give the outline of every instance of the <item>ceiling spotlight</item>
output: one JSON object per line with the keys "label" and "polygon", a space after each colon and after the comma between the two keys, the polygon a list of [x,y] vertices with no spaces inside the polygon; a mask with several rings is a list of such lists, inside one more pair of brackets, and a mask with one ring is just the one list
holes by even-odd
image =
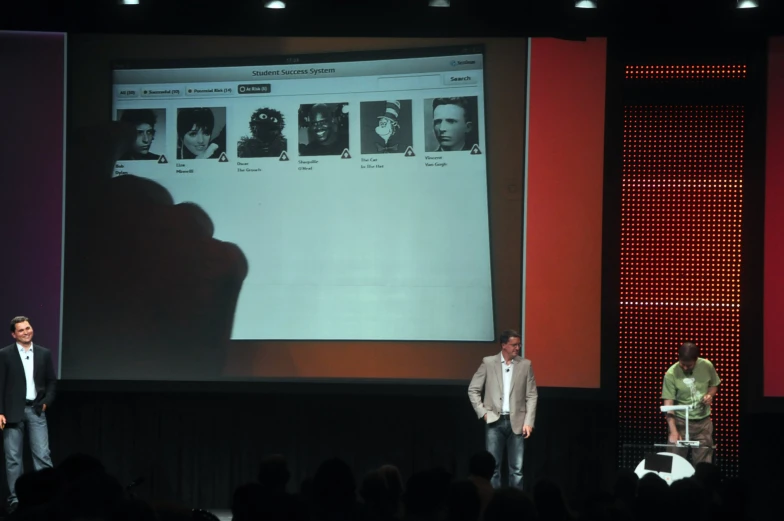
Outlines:
{"label": "ceiling spotlight", "polygon": [[575,3],[575,8],[596,9],[597,7],[597,2],[594,0],[576,0]]}
{"label": "ceiling spotlight", "polygon": [[428,0],[428,6],[433,7],[450,7],[451,3],[451,0]]}
{"label": "ceiling spotlight", "polygon": [[758,8],[759,6],[759,0],[737,0],[737,9],[752,8]]}
{"label": "ceiling spotlight", "polygon": [[141,0],[118,0],[118,4],[121,5],[139,5],[140,1]]}
{"label": "ceiling spotlight", "polygon": [[274,1],[269,1],[265,2],[264,6],[265,8],[276,9],[283,9],[286,7],[286,3],[284,1],[276,0]]}

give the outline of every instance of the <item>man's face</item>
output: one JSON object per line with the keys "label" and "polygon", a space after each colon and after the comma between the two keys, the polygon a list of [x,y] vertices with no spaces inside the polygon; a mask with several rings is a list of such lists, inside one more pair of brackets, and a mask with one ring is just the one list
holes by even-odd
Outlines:
{"label": "man's face", "polygon": [[153,127],[145,122],[141,124],[137,125],[137,136],[134,145],[134,152],[138,154],[145,154],[149,153],[149,149],[155,135],[155,131]]}
{"label": "man's face", "polygon": [[331,144],[336,138],[336,124],[335,119],[331,115],[320,112],[316,112],[311,125],[317,142],[324,145]]}
{"label": "man's face", "polygon": [[434,109],[433,120],[434,133],[443,150],[461,150],[465,144],[466,136],[472,129],[472,123],[466,121],[464,109],[457,105],[439,105]]}
{"label": "man's face", "polygon": [[15,325],[15,329],[12,333],[12,337],[19,343],[23,345],[28,345],[31,341],[33,337],[33,330],[29,322],[25,321],[24,322],[20,322]]}
{"label": "man's face", "polygon": [[679,360],[679,364],[681,368],[684,372],[685,373],[689,374],[693,370],[696,363],[696,360],[689,361]]}
{"label": "man's face", "polygon": [[506,343],[502,344],[502,351],[506,354],[509,359],[513,358],[519,355],[521,348],[521,339],[518,337],[510,337]]}

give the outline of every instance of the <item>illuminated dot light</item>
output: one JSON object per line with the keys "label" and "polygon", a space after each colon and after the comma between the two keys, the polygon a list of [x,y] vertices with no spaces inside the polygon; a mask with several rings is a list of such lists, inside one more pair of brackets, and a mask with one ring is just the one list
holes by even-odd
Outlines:
{"label": "illuminated dot light", "polygon": [[[666,442],[666,425],[659,409],[663,374],[676,359],[676,347],[686,340],[694,340],[701,348],[701,354],[712,361],[723,381],[713,408],[715,442],[719,445],[715,458],[726,476],[737,476],[739,456],[739,408],[741,222],[742,218],[745,114],[743,106],[678,106],[626,106],[624,112],[622,201],[619,377],[619,454],[621,467],[634,468],[645,455],[644,445]],[[716,75],[745,75],[745,66],[659,67],[627,67],[627,78],[649,77],[667,70],[674,78],[733,77]]]}
{"label": "illuminated dot light", "polygon": [[747,65],[626,65],[625,70],[625,79],[630,80],[688,80],[745,79],[747,75]]}

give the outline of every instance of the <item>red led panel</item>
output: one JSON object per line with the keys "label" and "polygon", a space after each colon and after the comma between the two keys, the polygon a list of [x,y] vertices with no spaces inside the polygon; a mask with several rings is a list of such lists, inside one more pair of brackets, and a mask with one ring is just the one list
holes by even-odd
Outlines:
{"label": "red led panel", "polygon": [[693,340],[701,347],[701,355],[713,362],[722,381],[713,409],[715,440],[719,447],[714,458],[727,476],[737,475],[738,465],[741,228],[744,151],[744,108],[740,106],[626,106],[624,109],[622,204],[619,377],[619,428],[621,465],[633,469],[644,455],[628,447],[666,442],[666,425],[660,408],[663,373],[677,360],[677,347],[686,340]]}
{"label": "red led panel", "polygon": [[745,79],[747,74],[747,65],[627,65],[625,69],[625,79],[630,80],[705,80],[728,79]]}

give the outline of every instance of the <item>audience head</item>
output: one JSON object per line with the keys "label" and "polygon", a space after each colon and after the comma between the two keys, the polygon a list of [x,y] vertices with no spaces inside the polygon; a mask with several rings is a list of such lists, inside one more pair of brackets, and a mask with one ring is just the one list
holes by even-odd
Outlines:
{"label": "audience head", "polygon": [[409,478],[404,495],[404,501],[407,514],[418,517],[439,518],[445,510],[448,491],[451,480],[451,475],[443,469],[432,469],[415,473]]}
{"label": "audience head", "polygon": [[379,467],[379,472],[384,479],[390,494],[397,502],[401,499],[403,492],[403,481],[399,470],[396,466],[389,464]]}
{"label": "audience head", "polygon": [[496,462],[494,456],[489,452],[485,450],[474,454],[469,461],[469,474],[473,476],[480,477],[489,480],[491,479],[494,472]]}
{"label": "audience head", "polygon": [[694,477],[704,488],[712,492],[718,492],[721,486],[722,479],[721,472],[717,466],[707,462],[701,462],[696,465]]}
{"label": "audience head", "polygon": [[542,479],[535,484],[533,494],[534,503],[540,519],[556,520],[563,521],[571,517],[566,504],[561,488],[554,482],[546,479]]}
{"label": "audience head", "polygon": [[694,477],[677,480],[670,485],[671,495],[671,503],[673,510],[679,513],[679,516],[689,519],[702,519],[705,515],[708,502],[708,498],[705,490]]}
{"label": "audience head", "polygon": [[630,469],[621,469],[618,473],[614,484],[613,491],[616,499],[624,501],[629,501],[633,500],[636,494],[639,478],[635,472]]}
{"label": "audience head", "polygon": [[54,498],[59,487],[59,481],[57,472],[52,468],[47,468],[41,470],[24,474],[16,481],[16,491],[20,509],[45,505]]}
{"label": "audience head", "polygon": [[72,481],[61,482],[60,494],[48,505],[55,521],[71,521],[87,519],[113,519],[124,515],[125,510],[125,500],[124,489],[117,479],[104,472],[95,471],[83,474],[79,478]]}
{"label": "audience head", "polygon": [[477,487],[473,482],[465,480],[455,482],[450,485],[447,495],[446,508],[447,508],[446,515],[448,521],[478,521],[481,511],[481,501]]}
{"label": "audience head", "polygon": [[279,491],[285,491],[290,479],[290,474],[287,461],[283,455],[276,454],[265,457],[261,463],[258,475],[258,480],[261,485],[268,489]]}
{"label": "audience head", "polygon": [[521,521],[536,521],[538,518],[534,504],[527,494],[520,490],[512,488],[506,488],[497,490],[484,512],[484,521],[508,521],[512,520]]}
{"label": "audience head", "polygon": [[346,462],[338,458],[333,458],[325,461],[320,465],[313,479],[313,496],[314,506],[321,511],[327,513],[341,513],[353,509],[356,502],[356,485],[353,472]]}
{"label": "audience head", "polygon": [[359,491],[359,494],[365,504],[376,506],[380,506],[384,503],[387,492],[385,480],[380,471],[381,470],[375,470],[368,473],[362,481]]}
{"label": "audience head", "polygon": [[65,458],[57,467],[57,471],[60,476],[61,481],[66,483],[75,481],[85,476],[96,473],[100,474],[105,473],[105,469],[102,463],[96,457],[81,453],[75,453]]}

